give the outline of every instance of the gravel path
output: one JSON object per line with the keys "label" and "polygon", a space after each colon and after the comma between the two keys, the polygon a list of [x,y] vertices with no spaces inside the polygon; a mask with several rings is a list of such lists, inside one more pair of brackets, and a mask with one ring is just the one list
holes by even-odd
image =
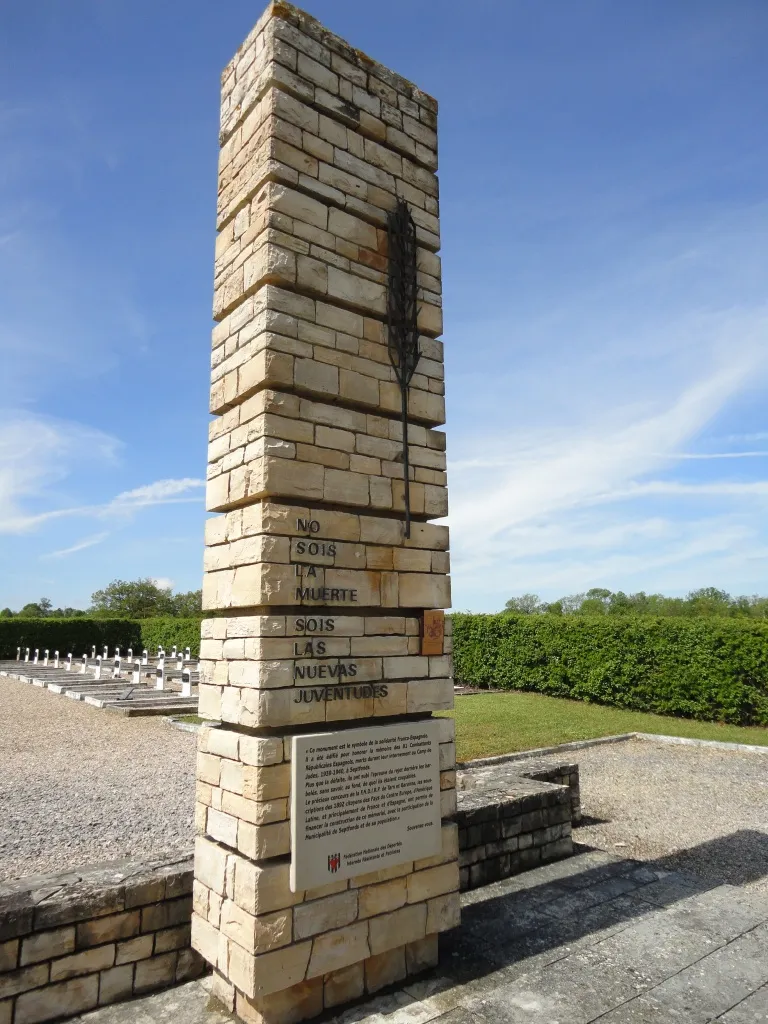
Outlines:
{"label": "gravel path", "polygon": [[749,884],[768,891],[768,754],[732,751],[634,740],[575,751],[572,757],[579,762],[583,812],[586,820],[596,820],[579,828],[574,835],[578,841],[619,855],[644,860],[653,860],[672,870],[685,870],[738,885]]}
{"label": "gravel path", "polygon": [[21,682],[0,678],[0,881],[36,873],[57,872],[127,856],[143,856],[168,851],[190,851],[193,843],[194,772],[196,735],[171,728],[157,718],[127,719]]}

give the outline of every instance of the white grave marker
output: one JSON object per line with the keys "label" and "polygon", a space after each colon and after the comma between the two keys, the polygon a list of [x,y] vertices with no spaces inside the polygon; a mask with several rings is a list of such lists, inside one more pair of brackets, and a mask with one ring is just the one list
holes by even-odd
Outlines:
{"label": "white grave marker", "polygon": [[316,888],[333,882],[433,855],[441,851],[441,830],[439,765],[439,723],[436,719],[297,736],[292,737],[291,790],[291,858],[290,883],[292,891]]}

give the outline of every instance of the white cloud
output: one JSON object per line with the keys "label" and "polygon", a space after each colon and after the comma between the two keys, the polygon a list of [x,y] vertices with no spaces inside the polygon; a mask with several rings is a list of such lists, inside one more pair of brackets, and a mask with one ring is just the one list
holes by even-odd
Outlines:
{"label": "white cloud", "polygon": [[55,551],[40,557],[46,559],[55,559],[62,558],[97,545],[101,543],[110,535],[108,530],[85,538],[66,548]]}
{"label": "white cloud", "polygon": [[[173,503],[178,500],[178,496],[192,489],[196,489],[205,486],[205,481],[194,478],[184,478],[180,479],[165,479],[118,494],[105,508],[111,510],[118,510],[144,507],[152,505]],[[186,498],[180,500],[199,500]]]}
{"label": "white cloud", "polygon": [[[731,309],[708,317],[697,312],[687,327],[681,323],[646,327],[654,336],[647,346],[638,333],[624,351],[616,344],[608,365],[594,366],[588,375],[569,350],[558,349],[550,360],[535,353],[528,358],[524,378],[536,367],[549,391],[530,394],[520,387],[512,400],[489,402],[489,419],[506,411],[506,424],[484,436],[474,431],[449,442],[456,458],[449,462],[453,580],[456,607],[492,610],[516,593],[537,592],[549,598],[599,585],[617,589],[684,590],[738,576],[750,587],[758,572],[744,566],[765,566],[761,524],[768,507],[768,481],[759,460],[768,454],[760,451],[696,451],[697,443],[715,422],[765,381],[768,359],[764,340],[768,330],[767,309]],[[682,355],[672,340],[693,333],[699,337]],[[635,374],[636,352],[651,351],[650,366]],[[665,354],[659,331],[670,338]]]}
{"label": "white cloud", "polygon": [[[618,490],[624,498],[628,482],[657,468],[667,452],[674,451],[697,434],[760,367],[761,355],[750,347],[745,353],[689,385],[666,409],[638,415],[636,410],[609,409],[580,431],[571,424],[554,433],[550,430],[538,449],[529,435],[519,445],[513,431],[504,441],[506,452],[494,460],[491,453],[474,464],[461,460],[452,466],[451,482],[453,505],[449,521],[454,531],[465,536],[470,544],[485,541],[510,525],[611,495]],[[627,421],[622,425],[605,421],[623,416]],[[513,455],[520,446],[523,451],[519,459]]]}
{"label": "white cloud", "polygon": [[174,585],[174,580],[168,577],[157,577],[152,579],[156,586],[162,589],[168,589],[172,590]]}
{"label": "white cloud", "polygon": [[[19,413],[0,426],[0,534],[23,534],[52,521],[71,518],[119,519],[132,516],[139,510],[152,506],[201,501],[188,493],[203,488],[206,482],[196,478],[164,479],[123,492],[103,503],[49,507],[60,499],[59,486],[67,479],[77,490],[77,477],[72,478],[73,467],[87,465],[89,473],[115,463],[122,443],[109,434],[71,422]],[[33,509],[42,505],[49,506],[39,511]]]}
{"label": "white cloud", "polygon": [[30,503],[48,503],[53,500],[57,485],[66,478],[72,466],[87,453],[90,466],[97,467],[114,463],[121,445],[116,438],[104,432],[75,423],[27,414],[6,414],[5,422],[0,425],[0,532],[17,533],[27,529],[40,519],[39,514],[24,513],[24,506]]}

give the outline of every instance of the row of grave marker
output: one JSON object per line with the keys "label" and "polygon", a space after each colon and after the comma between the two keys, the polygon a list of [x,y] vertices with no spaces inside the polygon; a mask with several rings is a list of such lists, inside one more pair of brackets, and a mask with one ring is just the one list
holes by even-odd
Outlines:
{"label": "row of grave marker", "polygon": [[[179,652],[174,645],[169,659],[177,662],[175,671],[181,673],[181,697],[192,697],[192,673],[191,652],[189,647]],[[45,667],[62,668],[68,672],[72,671],[74,655],[70,652],[64,661],[60,662],[59,651],[54,651],[53,663],[50,659],[50,650],[44,650],[41,663],[39,649],[35,649],[31,660],[33,664],[41,664]],[[132,686],[140,686],[142,670],[149,665],[149,655],[147,649],[143,650],[141,659],[132,657],[132,648],[128,648],[126,662],[129,666],[132,660]],[[161,646],[154,661],[155,669],[155,690],[165,690],[166,674],[166,653]],[[102,663],[109,661],[108,647],[104,646],[104,655],[96,655],[96,647],[93,646],[90,660],[92,664],[92,678],[99,681],[102,677]],[[112,660],[112,679],[120,679],[123,660],[120,655],[120,647],[115,647],[115,656]],[[18,647],[16,661],[30,662],[30,648],[23,648]],[[80,663],[79,674],[86,674],[89,666],[89,656],[84,654]]]}

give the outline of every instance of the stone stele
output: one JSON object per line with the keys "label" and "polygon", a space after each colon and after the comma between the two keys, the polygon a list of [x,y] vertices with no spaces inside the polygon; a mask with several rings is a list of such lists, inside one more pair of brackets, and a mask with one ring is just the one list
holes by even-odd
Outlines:
{"label": "stone stele", "polygon": [[[207,507],[217,514],[207,525],[203,603],[212,616],[202,626],[200,715],[216,724],[201,728],[197,761],[193,946],[213,965],[215,995],[248,1022],[279,1024],[307,1019],[435,965],[438,933],[459,923],[454,722],[432,715],[453,706],[450,621],[441,631],[440,610],[450,606],[448,530],[431,519],[446,515],[443,358],[435,100],[286,3],[271,3],[223,73],[220,141]],[[306,792],[291,792],[307,766],[291,766],[294,749],[306,758],[307,736],[321,734],[328,748],[344,750],[345,734],[367,737],[429,736],[429,749],[414,767],[419,779],[406,793],[426,836],[402,842],[403,807],[388,821],[372,816],[356,874],[357,843],[324,849],[319,871],[303,862],[291,809],[306,808]],[[402,199],[415,226],[419,357],[407,396],[411,531],[406,538],[401,393],[388,352],[388,216]],[[343,766],[348,785],[370,785],[374,756]],[[371,815],[373,789],[356,813]]]}

